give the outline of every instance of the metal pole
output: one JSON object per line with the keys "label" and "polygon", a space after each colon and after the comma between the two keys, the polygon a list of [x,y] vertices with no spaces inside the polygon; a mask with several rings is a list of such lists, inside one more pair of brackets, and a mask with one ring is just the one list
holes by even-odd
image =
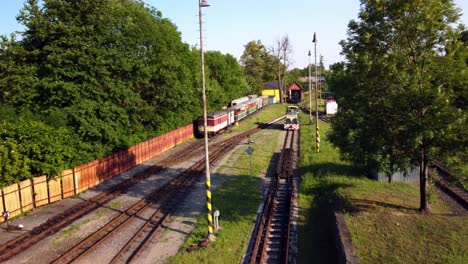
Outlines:
{"label": "metal pole", "polygon": [[319,54],[319,62],[318,77],[318,81],[320,85],[319,94],[319,99],[321,99],[322,88],[321,85],[321,74],[322,60],[322,56],[323,55]]}
{"label": "metal pole", "polygon": [[250,161],[250,183],[252,180],[252,161],[251,156],[253,155],[249,155]]}
{"label": "metal pole", "polygon": [[312,112],[311,99],[312,101],[311,96],[311,67],[310,58],[311,54],[310,49],[308,54],[309,60],[309,120],[311,125],[312,123]]}
{"label": "metal pole", "polygon": [[317,73],[317,62],[316,49],[317,41],[316,34],[314,31],[314,36],[313,40],[314,44],[314,48],[315,66],[315,111],[316,135],[316,152],[319,153],[320,151],[320,137],[319,133],[318,116],[318,103],[317,90],[318,86]]}
{"label": "metal pole", "polygon": [[204,127],[205,154],[206,179],[206,206],[207,210],[208,230],[208,239],[214,239],[213,230],[212,207],[211,198],[211,186],[210,175],[209,152],[208,142],[207,121],[207,106],[206,95],[205,80],[204,59],[203,46],[202,13],[202,0],[198,0],[199,10],[199,18],[200,40],[200,49],[201,63],[202,85],[203,111]]}

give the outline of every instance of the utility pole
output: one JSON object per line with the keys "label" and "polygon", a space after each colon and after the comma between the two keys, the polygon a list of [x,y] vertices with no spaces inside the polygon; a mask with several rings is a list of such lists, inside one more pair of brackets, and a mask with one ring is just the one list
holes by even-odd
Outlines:
{"label": "utility pole", "polygon": [[210,169],[209,158],[208,137],[207,126],[207,109],[206,92],[206,88],[204,64],[203,42],[202,17],[202,7],[208,7],[209,5],[206,0],[197,0],[199,8],[199,18],[200,40],[200,49],[201,63],[202,85],[203,113],[204,123],[204,132],[205,150],[206,184],[206,205],[207,209],[208,231],[208,239],[214,241],[215,237],[213,233],[213,219],[212,214],[211,191]]}
{"label": "utility pole", "polygon": [[321,77],[322,70],[323,58],[321,54],[319,56],[319,59],[320,57],[319,62],[318,77],[318,81],[320,85],[319,88],[319,100],[322,99],[321,94],[322,96]]}
{"label": "utility pole", "polygon": [[317,94],[318,84],[317,65],[317,61],[316,50],[317,42],[316,33],[314,32],[313,40],[314,46],[315,67],[315,113],[316,133],[316,152],[319,153],[320,151],[320,137],[319,133],[318,116],[318,99]]}
{"label": "utility pole", "polygon": [[309,78],[308,76],[309,84],[309,121],[311,125],[312,123],[312,115],[311,96],[311,66],[310,59],[311,53],[310,49],[308,53],[309,61]]}

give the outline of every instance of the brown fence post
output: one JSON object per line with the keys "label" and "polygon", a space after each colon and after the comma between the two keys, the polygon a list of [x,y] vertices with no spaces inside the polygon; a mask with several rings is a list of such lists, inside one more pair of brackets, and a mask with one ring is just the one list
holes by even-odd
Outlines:
{"label": "brown fence post", "polygon": [[20,207],[20,211],[23,212],[22,196],[21,191],[21,187],[19,181],[17,184],[18,188],[19,202]]}
{"label": "brown fence post", "polygon": [[79,190],[78,182],[75,172],[75,167],[73,167],[72,170],[73,177],[74,187],[74,191],[75,195],[77,195]]}
{"label": "brown fence post", "polygon": [[4,196],[3,192],[3,188],[0,188],[0,192],[1,204],[0,203],[1,209],[0,207],[2,215],[0,215],[0,218],[3,220],[1,221],[5,221],[4,217],[3,216],[3,212],[5,212],[5,208],[6,208]]}

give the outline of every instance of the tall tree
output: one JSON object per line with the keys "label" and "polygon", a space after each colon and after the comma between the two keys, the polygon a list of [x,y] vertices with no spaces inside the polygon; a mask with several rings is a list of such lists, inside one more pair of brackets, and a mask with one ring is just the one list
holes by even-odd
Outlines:
{"label": "tall tree", "polygon": [[290,43],[288,35],[286,35],[275,41],[275,43],[271,46],[268,49],[270,53],[275,59],[275,71],[278,82],[278,84],[280,91],[280,99],[283,104],[286,100],[287,93],[286,89],[286,74],[289,66],[290,66],[291,62],[290,56],[292,52],[292,47]]}
{"label": "tall tree", "polygon": [[232,99],[241,97],[251,93],[250,88],[247,83],[243,72],[236,58],[229,54],[225,55],[218,51],[208,51],[205,55],[207,70],[207,74],[210,80],[207,99],[210,100],[209,105],[214,109],[219,109],[222,107],[227,105]]}
{"label": "tall tree", "polygon": [[275,75],[273,67],[275,58],[270,55],[260,40],[255,41],[250,41],[244,46],[245,48],[240,60],[242,66],[248,83],[252,89],[255,94],[260,94],[262,88],[264,83],[273,80]]}
{"label": "tall tree", "polygon": [[460,50],[464,48],[460,41],[460,31],[451,26],[459,19],[459,11],[451,0],[388,0],[384,1],[370,0],[362,0],[358,21],[350,21],[348,28],[348,39],[342,42],[343,52],[348,60],[346,72],[355,87],[346,87],[350,92],[343,92],[347,97],[342,103],[342,109],[333,125],[335,129],[330,136],[335,145],[339,147],[345,157],[385,171],[390,175],[396,170],[406,170],[411,164],[419,166],[420,176],[420,211],[429,211],[427,199],[428,167],[432,159],[454,152],[466,152],[468,138],[463,130],[467,127],[467,111],[457,106],[454,100],[457,93],[452,80],[446,76],[436,76],[436,72],[444,66],[446,72],[467,71],[466,64],[456,63],[467,59],[460,58]]}
{"label": "tall tree", "polygon": [[153,136],[191,122],[201,114],[200,79],[199,67],[192,67],[200,63],[198,53],[183,42],[177,28],[156,9],[146,7],[142,1],[126,0],[103,0],[98,2],[90,0],[27,0],[17,19],[25,28],[20,38],[0,36],[0,142],[5,142],[0,148],[0,183],[38,175],[54,176],[60,169],[77,165],[110,153],[116,149],[124,148]]}

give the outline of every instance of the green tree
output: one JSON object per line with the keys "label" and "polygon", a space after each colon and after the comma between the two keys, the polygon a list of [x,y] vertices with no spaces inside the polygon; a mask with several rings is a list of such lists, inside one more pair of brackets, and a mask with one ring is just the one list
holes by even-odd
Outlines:
{"label": "green tree", "polygon": [[260,40],[255,41],[250,41],[244,46],[245,48],[240,60],[242,66],[248,83],[252,89],[252,92],[256,94],[260,94],[262,88],[264,83],[275,79],[275,72],[274,67],[276,60],[273,56],[269,54],[265,47]]}
{"label": "green tree", "polygon": [[359,21],[350,21],[348,28],[348,39],[342,42],[343,52],[348,60],[345,71],[353,86],[342,87],[342,94],[347,97],[341,102],[341,111],[333,125],[335,129],[330,136],[332,140],[341,150],[345,158],[386,172],[390,175],[396,170],[405,170],[412,164],[420,167],[420,211],[429,211],[427,200],[428,166],[433,159],[452,153],[466,152],[468,136],[462,130],[467,126],[467,114],[466,109],[459,108],[454,100],[457,94],[453,79],[436,75],[443,67],[445,72],[467,70],[466,64],[456,63],[467,59],[460,57],[460,49],[464,48],[460,41],[460,31],[451,26],[459,19],[459,10],[455,8],[453,1],[395,0],[382,1],[372,0],[362,0]]}
{"label": "green tree", "polygon": [[[18,17],[18,22],[24,25],[25,29],[20,38],[1,36],[0,43],[0,105],[2,120],[0,130],[9,132],[1,133],[0,140],[9,143],[2,147],[2,153],[19,153],[17,158],[14,154],[3,154],[2,166],[10,168],[4,179],[8,182],[11,177],[19,179],[25,177],[24,168],[28,169],[30,175],[52,175],[65,166],[70,167],[100,157],[120,148],[124,148],[153,136],[192,122],[201,112],[199,67],[192,66],[199,64],[198,53],[182,42],[177,28],[156,9],[146,7],[143,2],[127,0],[80,1],[60,0],[27,0]],[[50,140],[50,135],[68,140]],[[73,147],[73,151],[68,151],[68,146]]]}
{"label": "green tree", "polygon": [[207,71],[207,74],[210,80],[207,98],[210,102],[209,105],[215,109],[219,109],[224,106],[228,105],[232,99],[241,97],[251,93],[250,88],[247,83],[243,72],[235,57],[229,54],[224,55],[218,51],[208,51],[205,55]]}

